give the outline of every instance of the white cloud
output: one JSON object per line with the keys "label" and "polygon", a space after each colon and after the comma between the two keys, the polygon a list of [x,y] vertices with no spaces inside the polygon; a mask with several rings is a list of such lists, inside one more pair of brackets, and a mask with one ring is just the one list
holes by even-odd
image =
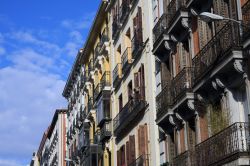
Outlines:
{"label": "white cloud", "polygon": [[66,106],[66,103],[61,94],[65,84],[59,75],[53,73],[50,69],[55,62],[51,59],[38,53],[31,49],[25,49],[14,52],[10,57],[13,65],[0,69],[0,87],[1,91],[0,100],[0,141],[0,157],[17,156],[21,158],[26,158],[31,157],[33,151],[37,150],[44,129],[49,125],[53,114],[56,108],[61,108]]}
{"label": "white cloud", "polygon": [[73,30],[80,30],[88,28],[91,26],[95,13],[96,12],[92,12],[87,14],[81,19],[75,20],[70,19],[66,19],[61,22],[61,25],[65,28]]}

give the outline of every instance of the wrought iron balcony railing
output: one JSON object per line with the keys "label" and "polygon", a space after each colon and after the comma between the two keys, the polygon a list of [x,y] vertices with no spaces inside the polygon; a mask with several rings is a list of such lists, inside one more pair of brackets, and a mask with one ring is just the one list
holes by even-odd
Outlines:
{"label": "wrought iron balcony railing", "polygon": [[180,154],[181,155],[178,155],[174,158],[172,163],[169,165],[174,166],[193,166],[193,165],[195,166],[195,155],[194,151],[190,150],[186,151],[185,152]]}
{"label": "wrought iron balcony railing", "polygon": [[173,98],[171,94],[171,88],[170,84],[167,84],[157,96],[156,99],[156,103],[157,115],[157,119],[161,117],[168,112],[168,109],[170,109],[173,103]]}
{"label": "wrought iron balcony railing", "polygon": [[123,75],[126,75],[130,68],[132,63],[131,47],[127,47],[127,48],[124,52],[121,58],[123,59],[121,59],[122,61],[122,71]]}
{"label": "wrought iron balcony railing", "polygon": [[250,137],[249,132],[249,125],[248,123],[238,122],[226,128],[220,132],[213,136],[209,138],[195,147],[196,163],[198,165],[212,165],[216,163],[216,165],[223,165],[223,162],[229,162],[233,160],[238,159],[241,155],[245,155],[249,154],[249,140]]}
{"label": "wrought iron balcony railing", "polygon": [[234,23],[228,22],[212,39],[208,42],[196,56],[192,59],[192,63],[194,68],[193,81],[194,84],[198,82],[214,65],[216,61],[217,62],[222,60],[234,49],[241,49],[241,44],[239,32],[239,25]]}
{"label": "wrought iron balcony railing", "polygon": [[112,36],[113,40],[117,41],[116,40],[120,32],[121,26],[120,25],[120,21],[119,21],[117,16],[115,16],[113,20],[112,27]]}
{"label": "wrought iron balcony railing", "polygon": [[110,87],[111,85],[111,80],[110,71],[105,71],[102,76],[101,81],[100,79],[101,87],[102,89],[101,90],[106,89],[104,88],[106,87]]}
{"label": "wrought iron balcony railing", "polygon": [[128,102],[117,115],[113,120],[113,126],[115,133],[115,135],[123,129],[134,120],[135,116],[136,118],[138,114],[145,109],[147,104],[145,100],[134,99],[130,99]]}
{"label": "wrought iron balcony railing", "polygon": [[250,1],[248,0],[244,6],[242,8],[243,28],[243,40],[247,40],[246,39],[250,38]]}
{"label": "wrought iron balcony railing", "polygon": [[128,17],[130,10],[130,4],[129,0],[123,0],[120,8],[120,23],[123,24],[124,24],[124,22]]}
{"label": "wrought iron balcony railing", "polygon": [[192,85],[191,79],[192,81],[193,68],[189,67],[184,67],[174,78],[171,82],[172,88],[171,87],[172,93],[172,97],[173,95],[174,102],[178,100],[187,92],[191,91]]}
{"label": "wrought iron balcony railing", "polygon": [[94,108],[93,105],[94,107],[93,102],[93,98],[91,96],[88,101],[88,113]]}
{"label": "wrought iron balcony railing", "polygon": [[120,83],[122,76],[122,67],[121,63],[118,63],[114,69],[113,72],[113,86],[116,88]]}
{"label": "wrought iron balcony railing", "polygon": [[179,10],[187,8],[186,7],[186,1],[188,0],[174,0],[170,1],[170,2],[167,8],[167,20],[169,20],[168,25],[168,27],[172,24],[175,19],[176,16],[179,11]]}
{"label": "wrought iron balcony railing", "polygon": [[98,60],[99,55],[100,56],[101,45],[100,41],[96,46],[94,52],[94,63],[96,64]]}
{"label": "wrought iron balcony railing", "polygon": [[99,53],[102,54],[102,51],[106,50],[103,48],[107,45],[105,44],[109,42],[109,32],[108,27],[105,27],[105,28],[102,33],[100,41],[101,52]]}
{"label": "wrought iron balcony railing", "polygon": [[130,166],[149,166],[149,155],[141,155],[141,156],[136,159],[136,160],[129,164],[127,165]]}
{"label": "wrought iron balcony railing", "polygon": [[100,134],[100,141],[103,141],[110,138],[112,135],[111,124],[110,120],[109,122],[105,122],[101,129]]}
{"label": "wrought iron balcony railing", "polygon": [[142,29],[140,28],[132,39],[132,49],[131,47],[132,51],[132,59],[136,60],[140,55],[143,49],[143,44],[142,33]]}
{"label": "wrought iron balcony railing", "polygon": [[94,100],[96,101],[100,94],[102,89],[102,84],[100,83],[98,83],[94,90]]}
{"label": "wrought iron balcony railing", "polygon": [[166,30],[169,25],[169,20],[166,18],[168,18],[166,13],[163,13],[159,20],[158,21],[155,25],[153,29],[153,39],[154,43],[155,43],[160,40],[160,38],[165,32],[166,34]]}

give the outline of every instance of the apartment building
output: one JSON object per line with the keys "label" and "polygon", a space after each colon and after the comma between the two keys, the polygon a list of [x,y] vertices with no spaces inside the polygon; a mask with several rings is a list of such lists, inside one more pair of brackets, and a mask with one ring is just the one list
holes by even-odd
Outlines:
{"label": "apartment building", "polygon": [[114,145],[113,157],[112,160],[116,166],[128,166],[139,165],[143,166],[152,165],[159,165],[159,146],[157,138],[158,138],[158,128],[155,122],[156,117],[155,110],[155,79],[154,75],[155,69],[155,58],[152,53],[152,19],[152,6],[150,0],[111,0],[108,10],[110,11],[112,38],[111,60],[112,78],[112,109]]}
{"label": "apartment building", "polygon": [[69,102],[68,122],[69,122],[67,142],[69,146],[68,151],[68,157],[72,162],[73,165],[85,165],[90,166],[105,165],[109,166],[111,163],[111,157],[112,145],[110,142],[111,134],[111,109],[110,102],[111,90],[110,59],[109,18],[106,10],[108,3],[104,2],[101,2],[84,47],[79,52],[76,59],[64,90],[63,95]]}
{"label": "apartment building", "polygon": [[39,166],[39,160],[37,154],[37,152],[34,152],[32,156],[31,163],[30,161],[30,166]]}
{"label": "apartment building", "polygon": [[[156,67],[157,97],[156,96],[157,108],[156,121],[160,129],[160,151],[161,164],[184,165],[249,165],[249,100],[249,54],[250,4],[249,0],[178,0],[153,0],[154,25],[153,32],[153,52],[157,59]],[[213,13],[222,16],[227,19],[214,21],[205,16],[209,13]]]}
{"label": "apartment building", "polygon": [[66,114],[67,110],[65,109],[57,109],[54,114],[52,121],[50,125],[44,134],[42,139],[37,153],[38,163],[36,161],[36,165],[47,166],[56,166],[54,165],[66,166],[65,155],[66,157]]}

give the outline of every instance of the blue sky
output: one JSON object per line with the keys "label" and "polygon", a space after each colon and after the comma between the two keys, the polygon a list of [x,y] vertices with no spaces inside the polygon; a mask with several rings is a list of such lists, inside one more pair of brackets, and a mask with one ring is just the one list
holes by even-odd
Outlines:
{"label": "blue sky", "polygon": [[0,166],[26,166],[30,161],[32,152],[38,148],[43,133],[50,123],[54,112],[56,108],[66,107],[66,101],[61,95],[67,78],[78,49],[82,47],[84,43],[100,0],[1,0],[0,5]]}

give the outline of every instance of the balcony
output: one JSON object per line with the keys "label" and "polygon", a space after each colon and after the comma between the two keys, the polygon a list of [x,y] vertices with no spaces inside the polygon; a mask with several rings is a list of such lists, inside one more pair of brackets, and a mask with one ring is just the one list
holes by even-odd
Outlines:
{"label": "balcony", "polygon": [[99,63],[101,56],[100,52],[101,48],[101,46],[100,41],[96,46],[94,52],[94,65],[97,66],[99,65]]}
{"label": "balcony", "polygon": [[[110,38],[109,40],[109,34],[108,27],[105,27],[105,28],[102,33],[100,41],[100,49],[101,47],[99,54],[103,55],[107,55],[106,52],[107,50],[108,52],[109,42]],[[106,58],[108,58],[107,56]]]}
{"label": "balcony", "polygon": [[101,156],[102,150],[102,146],[97,144],[91,144],[87,147],[86,148],[84,152],[83,160],[81,161],[81,165],[92,166],[97,166],[98,164],[98,159],[99,161],[98,157]]}
{"label": "balcony", "polygon": [[195,165],[195,153],[193,151],[189,150],[181,154],[176,156],[173,160],[171,164],[171,166],[188,166]]}
{"label": "balcony", "polygon": [[114,16],[113,22],[112,25],[112,37],[115,42],[118,38],[121,28],[121,26],[117,16]]}
{"label": "balcony", "polygon": [[157,120],[164,116],[166,114],[168,114],[171,108],[173,103],[173,99],[171,95],[171,88],[169,84],[168,83],[158,95],[157,94],[156,101],[157,118]]}
{"label": "balcony", "polygon": [[242,157],[248,157],[248,162],[249,160],[249,140],[249,124],[241,122],[237,123],[235,123],[232,125],[213,136],[209,138],[195,147],[195,152],[197,165],[205,165],[203,166],[212,165],[222,165],[231,161],[237,160],[238,159]]}
{"label": "balcony", "polygon": [[168,56],[166,56],[167,53],[170,54],[170,50],[171,48],[166,47],[166,42],[171,40],[170,39],[169,36],[167,32],[167,28],[169,24],[169,21],[166,13],[164,13],[160,18],[156,24],[153,29],[153,51],[154,55],[156,55],[160,60],[165,61],[166,61],[167,58],[168,60]]}
{"label": "balcony", "polygon": [[105,122],[112,120],[111,118],[110,107],[110,96],[111,96],[109,92],[109,97],[107,94],[105,97],[103,96],[97,101],[96,108],[97,114],[96,112],[97,116],[97,124],[100,128]]}
{"label": "balcony", "polygon": [[122,73],[123,75],[127,75],[127,74],[131,67],[132,63],[132,62],[131,47],[127,47],[127,48],[124,52],[121,58],[123,59],[121,59],[122,61]]}
{"label": "balcony", "polygon": [[[187,18],[189,17],[188,10],[186,8],[186,0],[172,0],[167,7],[167,16],[166,20],[168,21],[168,25],[167,29],[168,33],[173,31],[172,30],[179,32],[178,31],[180,30],[179,27],[182,26],[183,22],[182,18]],[[180,26],[176,28],[179,24]]]}
{"label": "balcony", "polygon": [[120,23],[123,24],[124,24],[124,23],[127,19],[129,15],[130,11],[130,5],[129,0],[122,0],[122,3],[120,9]]}
{"label": "balcony", "polygon": [[114,69],[113,72],[113,85],[115,89],[119,86],[117,85],[120,85],[122,78],[122,64],[120,63],[118,63]]}
{"label": "balcony", "polygon": [[101,129],[100,134],[100,140],[101,142],[105,141],[105,140],[110,138],[112,136],[111,123],[112,122],[105,122]]}
{"label": "balcony", "polygon": [[94,107],[93,103],[94,105],[93,98],[91,96],[88,101],[88,105],[87,103],[88,107],[88,113],[92,111],[91,110],[95,109],[94,108]]}
{"label": "balcony", "polygon": [[[242,59],[241,49],[241,45],[239,31],[239,25],[228,22],[202,49],[192,60],[192,65],[195,69],[194,70],[193,79],[192,81],[195,86],[205,77],[207,73],[212,71],[213,68],[217,72],[210,73],[209,77],[211,77],[215,75],[215,74],[219,72],[224,75],[224,77],[228,74],[230,74],[229,79],[235,71],[234,69],[229,71],[228,70],[234,66],[232,63],[235,59],[239,59],[238,60]],[[223,71],[226,70],[227,69],[227,71]]]}
{"label": "balcony", "polygon": [[141,155],[141,156],[136,159],[136,160],[129,164],[127,165],[130,166],[149,166],[149,155]]}
{"label": "balcony", "polygon": [[[109,97],[109,94],[111,90],[111,82],[110,71],[106,71],[104,72],[99,84],[98,83],[94,90],[94,98],[97,103],[99,97],[102,96],[104,96],[106,99],[107,98]],[[105,95],[107,96],[106,98],[105,96]]]}
{"label": "balcony", "polygon": [[131,47],[132,55],[132,59],[134,59],[136,61],[140,56],[143,50],[143,46],[144,48],[143,44],[142,33],[142,29],[140,28],[137,32],[137,34],[133,37],[131,43],[132,41],[132,49]]}
{"label": "balcony", "polygon": [[119,135],[124,129],[128,128],[128,127],[131,123],[135,121],[136,117],[138,117],[138,115],[144,111],[147,105],[146,101],[137,99],[130,99],[128,102],[122,109],[118,114],[113,120],[113,124],[114,132],[115,136]]}
{"label": "balcony", "polygon": [[174,100],[174,104],[175,103],[183,98],[182,97],[188,92],[191,92],[192,90],[192,84],[191,82],[192,78],[193,68],[188,67],[184,67],[174,78],[171,83],[172,84],[172,88],[171,89],[173,93],[172,94]]}
{"label": "balcony", "polygon": [[246,2],[242,8],[242,16],[243,26],[244,24],[243,29],[243,39],[244,41],[250,38],[250,1],[248,0],[248,2]]}

